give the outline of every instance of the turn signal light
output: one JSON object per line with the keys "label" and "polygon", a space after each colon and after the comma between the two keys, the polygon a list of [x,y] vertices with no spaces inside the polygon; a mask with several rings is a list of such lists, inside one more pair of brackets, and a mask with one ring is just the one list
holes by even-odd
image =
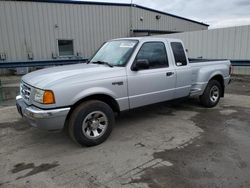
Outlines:
{"label": "turn signal light", "polygon": [[47,90],[44,91],[43,100],[43,104],[54,104],[55,103],[55,99],[53,91]]}

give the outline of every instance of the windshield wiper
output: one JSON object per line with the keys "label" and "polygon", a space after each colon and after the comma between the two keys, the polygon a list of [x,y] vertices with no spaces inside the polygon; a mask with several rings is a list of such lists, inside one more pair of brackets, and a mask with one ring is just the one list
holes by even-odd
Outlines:
{"label": "windshield wiper", "polygon": [[107,62],[101,61],[98,61],[94,62],[90,62],[94,64],[99,64],[106,65],[110,67],[112,67],[114,66],[110,64]]}

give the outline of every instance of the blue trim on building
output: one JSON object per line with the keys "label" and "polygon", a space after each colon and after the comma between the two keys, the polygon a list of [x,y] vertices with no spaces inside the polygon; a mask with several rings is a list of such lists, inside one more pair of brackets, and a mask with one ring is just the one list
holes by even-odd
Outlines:
{"label": "blue trim on building", "polygon": [[208,27],[209,25],[204,23],[193,20],[179,16],[172,14],[157,10],[150,8],[135,4],[121,3],[102,2],[91,2],[79,0],[35,0],[37,1],[29,0],[20,0],[18,1],[35,2],[52,3],[56,3],[73,4],[79,4],[96,5],[113,6],[122,6],[131,7],[131,6],[139,8],[146,10],[155,12],[161,14],[162,14],[173,17],[187,21],[202,25],[206,26]]}
{"label": "blue trim on building", "polygon": [[104,2],[94,2],[90,1],[76,0],[35,0],[37,1],[31,0],[17,0],[19,1],[36,2],[54,3],[58,3],[71,4],[81,4],[94,5],[98,5],[115,6],[131,6],[131,4],[125,3],[120,3]]}
{"label": "blue trim on building", "polygon": [[250,66],[250,60],[231,60],[232,67],[233,66]]}
{"label": "blue trim on building", "polygon": [[[76,64],[80,63],[84,63],[89,59],[84,59],[84,58],[82,59],[66,59],[48,60],[42,60],[24,61],[0,61],[0,68],[11,68],[28,67],[41,67],[48,66],[63,65]],[[250,68],[250,60],[231,60],[232,65],[235,66],[249,66]]]}
{"label": "blue trim on building", "polygon": [[12,68],[29,67],[39,67],[48,66],[63,65],[76,64],[80,63],[84,63],[89,59],[60,59],[56,60],[43,60],[25,61],[0,61],[0,68]]}

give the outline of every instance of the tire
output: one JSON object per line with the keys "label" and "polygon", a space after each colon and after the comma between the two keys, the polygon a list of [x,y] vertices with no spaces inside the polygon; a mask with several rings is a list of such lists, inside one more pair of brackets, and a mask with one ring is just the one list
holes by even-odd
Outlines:
{"label": "tire", "polygon": [[105,141],[108,138],[112,131],[113,126],[115,122],[114,114],[113,111],[110,106],[105,103],[101,101],[95,100],[90,100],[92,101],[87,101],[79,105],[72,113],[69,120],[69,124],[68,128],[69,130],[69,134],[72,140],[78,143],[83,146],[93,146],[98,145]]}
{"label": "tire", "polygon": [[222,92],[222,87],[220,83],[216,80],[210,80],[208,83],[206,88],[203,94],[203,95],[200,96],[200,101],[203,106],[209,108],[211,108],[217,105],[220,99]]}

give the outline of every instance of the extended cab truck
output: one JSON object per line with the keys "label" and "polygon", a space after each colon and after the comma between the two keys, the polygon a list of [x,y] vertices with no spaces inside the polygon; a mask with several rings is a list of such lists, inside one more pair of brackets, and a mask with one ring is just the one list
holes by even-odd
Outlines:
{"label": "extended cab truck", "polygon": [[146,37],[144,38],[131,38],[117,39],[106,42],[87,63],[49,68],[30,73],[22,77],[20,88],[20,95],[16,99],[18,112],[33,126],[41,129],[50,130],[59,130],[67,127],[67,128],[72,139],[82,145],[93,146],[101,143],[107,139],[111,132],[115,122],[114,113],[123,111],[159,102],[166,101],[189,96],[199,96],[201,104],[207,107],[214,107],[224,95],[224,89],[229,84],[230,78],[230,61],[225,60],[221,61],[193,62],[190,63],[185,52],[182,41],[174,39]]}

